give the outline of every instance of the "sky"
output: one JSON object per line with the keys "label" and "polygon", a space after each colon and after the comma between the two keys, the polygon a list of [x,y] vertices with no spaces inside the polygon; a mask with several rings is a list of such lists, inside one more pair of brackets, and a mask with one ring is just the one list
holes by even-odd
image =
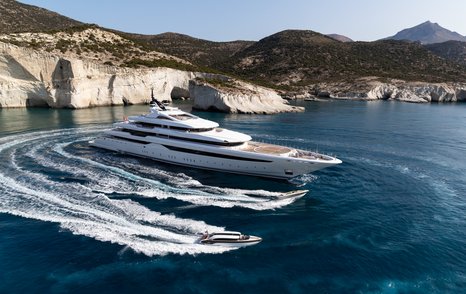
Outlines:
{"label": "sky", "polygon": [[133,33],[150,34],[157,34],[165,32],[174,32],[214,41],[249,40],[258,40],[274,33],[287,29],[298,29],[311,30],[326,34],[335,33],[347,36],[357,41],[371,41],[391,36],[403,29],[412,27],[428,20],[435,22],[448,29],[466,36],[466,1],[462,0],[318,0],[201,0],[81,0],[74,1],[61,0],[20,0],[20,2],[45,8],[86,23],[94,23],[100,26]]}

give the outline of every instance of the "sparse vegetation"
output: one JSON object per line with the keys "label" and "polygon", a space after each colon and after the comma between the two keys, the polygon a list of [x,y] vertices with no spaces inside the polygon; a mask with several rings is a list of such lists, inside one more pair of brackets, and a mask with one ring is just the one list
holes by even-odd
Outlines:
{"label": "sparse vegetation", "polygon": [[[288,30],[267,37],[257,42],[248,41],[214,42],[179,34],[169,33],[151,36],[132,34],[105,29],[93,24],[84,24],[43,9],[13,1],[2,1],[0,5],[0,10],[9,12],[2,14],[0,21],[0,33],[29,32],[25,34],[0,35],[0,40],[16,45],[54,53],[69,54],[82,58],[90,58],[107,65],[140,68],[166,67],[183,70],[225,74],[229,76],[279,90],[291,91],[314,84],[325,82],[353,82],[364,77],[376,77],[380,80],[399,79],[408,81],[445,82],[466,81],[466,52],[464,44],[430,45],[426,47],[419,44],[400,41],[358,42],[344,43],[336,41],[324,35],[310,31]],[[233,86],[220,81],[208,81],[223,86]]]}
{"label": "sparse vegetation", "polygon": [[[286,31],[264,39],[236,54],[227,62],[217,65],[222,70],[232,72],[239,76],[252,80],[281,86],[290,81],[290,76],[298,76],[301,77],[289,83],[288,87],[307,85],[322,82],[346,81],[351,82],[366,76],[376,76],[380,78],[395,78],[410,81],[420,81],[435,82],[464,80],[466,76],[465,70],[430,53],[420,44],[397,41],[363,42],[345,43],[327,40],[317,33],[304,31]],[[304,34],[301,40],[294,35]],[[293,36],[288,38],[289,33]]]}
{"label": "sparse vegetation", "polygon": [[64,53],[69,50],[71,49],[74,44],[72,41],[64,39],[60,39],[56,42],[55,47],[55,49],[57,49]]}
{"label": "sparse vegetation", "polygon": [[425,45],[426,48],[434,54],[441,57],[466,66],[466,42],[456,41],[447,41],[447,42],[432,44]]}
{"label": "sparse vegetation", "polygon": [[134,58],[122,64],[126,67],[138,68],[142,66],[151,68],[158,67],[165,67],[183,70],[190,71],[194,71],[199,70],[195,66],[188,64],[181,63],[173,60],[163,59],[158,59],[146,60],[138,58]]}
{"label": "sparse vegetation", "polygon": [[0,1],[0,11],[2,11],[0,22],[0,33],[38,32],[50,31],[51,30],[61,31],[71,27],[82,25],[82,23],[50,11],[38,7],[17,2],[18,1]]}
{"label": "sparse vegetation", "polygon": [[214,42],[195,38],[181,34],[169,33],[163,33],[165,34],[153,35],[122,34],[132,40],[146,50],[154,50],[175,56],[189,61],[212,69],[214,64],[218,64],[226,60],[235,53],[254,43],[251,41]]}
{"label": "sparse vegetation", "polygon": [[218,88],[235,89],[239,89],[238,85],[235,83],[234,79],[228,78],[213,77],[211,78],[201,78],[199,77],[195,79],[195,80],[202,83],[206,83]]}
{"label": "sparse vegetation", "polygon": [[211,68],[220,73],[224,73],[264,86],[273,88],[278,90],[289,91],[315,83],[340,81],[353,82],[362,77],[375,76],[381,79],[401,79],[409,81],[424,81],[431,82],[454,81],[464,81],[466,77],[466,67],[449,62],[430,53],[420,44],[397,41],[363,42],[342,43],[334,40],[322,34],[310,31],[288,30],[273,35],[256,42],[239,41],[235,42],[214,42],[198,39],[183,35],[170,33],[153,36],[131,35],[130,38],[145,42],[157,50],[169,54],[197,63],[200,67],[205,66]]}

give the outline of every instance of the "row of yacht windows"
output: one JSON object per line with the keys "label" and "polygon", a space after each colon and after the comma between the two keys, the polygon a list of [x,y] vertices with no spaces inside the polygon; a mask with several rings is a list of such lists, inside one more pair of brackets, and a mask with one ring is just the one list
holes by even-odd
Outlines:
{"label": "row of yacht windows", "polygon": [[189,138],[181,137],[170,135],[170,136],[163,134],[153,133],[149,133],[138,131],[126,129],[121,129],[118,131],[129,133],[134,136],[143,137],[151,137],[167,138],[185,141],[187,141],[206,144],[220,146],[238,146],[243,144],[243,142],[217,142],[198,139]]}
{"label": "row of yacht windows", "polygon": [[205,132],[213,130],[215,128],[198,128],[196,129],[179,127],[163,125],[159,124],[143,122],[138,122],[137,121],[136,126],[145,128],[149,128],[151,129],[155,127],[158,128],[166,128],[174,130],[184,131],[195,132]]}

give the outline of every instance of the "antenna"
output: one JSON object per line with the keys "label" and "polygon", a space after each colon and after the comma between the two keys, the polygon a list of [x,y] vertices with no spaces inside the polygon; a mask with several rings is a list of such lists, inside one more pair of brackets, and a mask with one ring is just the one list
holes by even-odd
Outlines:
{"label": "antenna", "polygon": [[162,110],[166,110],[165,106],[154,97],[154,90],[155,89],[151,88],[151,100],[150,105],[156,106],[154,105],[156,105]]}
{"label": "antenna", "polygon": [[150,104],[152,104],[156,103],[156,100],[154,96],[154,90],[155,89],[151,88],[151,100]]}

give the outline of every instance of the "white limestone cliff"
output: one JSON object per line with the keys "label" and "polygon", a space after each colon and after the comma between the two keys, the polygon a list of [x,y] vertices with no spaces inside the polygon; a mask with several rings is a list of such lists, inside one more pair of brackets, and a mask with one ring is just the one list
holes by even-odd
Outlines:
{"label": "white limestone cliff", "polygon": [[417,103],[432,102],[449,102],[466,101],[466,89],[465,85],[441,83],[436,84],[416,83],[407,83],[402,85],[382,84],[378,85],[370,90],[367,94],[367,99],[386,99]]}
{"label": "white limestone cliff", "polygon": [[313,86],[313,91],[308,91],[316,96],[321,97],[321,93],[328,93],[327,98],[354,100],[390,100],[415,103],[442,102],[457,102],[466,101],[466,84],[462,83],[436,83],[414,82],[408,82],[394,79],[387,82],[379,82],[376,77],[369,77],[352,83],[343,82],[341,83],[323,83]]}
{"label": "white limestone cliff", "polygon": [[117,67],[98,64],[90,60],[83,60],[75,58],[64,58],[51,54],[0,42],[0,107],[48,106],[58,108],[83,108],[97,106],[147,103],[150,99],[150,92],[153,87],[154,93],[160,100],[171,100],[172,89],[184,89],[187,93],[190,80],[203,74],[165,68],[145,69],[134,69]]}
{"label": "white limestone cliff", "polygon": [[276,92],[272,90],[242,82],[237,82],[235,91],[222,92],[215,89],[198,85],[190,87],[190,81],[196,78],[202,78],[229,79],[224,76],[202,73],[189,72],[167,68],[139,69],[126,68],[104,65],[89,59],[80,59],[72,55],[64,57],[49,53],[16,46],[11,44],[0,42],[0,108],[13,107],[44,106],[56,108],[84,108],[98,106],[149,103],[151,90],[154,89],[154,94],[158,99],[169,101],[173,98],[187,98],[191,95],[195,96],[195,107],[202,109],[215,109],[226,112],[257,113],[275,113],[287,111],[299,111],[304,109],[287,105],[285,101]]}
{"label": "white limestone cliff", "polygon": [[194,108],[202,110],[210,110],[231,113],[244,113],[267,114],[272,114],[282,112],[291,112],[304,111],[303,107],[290,106],[287,101],[282,98],[273,90],[232,79],[227,79],[217,85],[210,83],[205,80],[194,80],[190,81],[189,88],[190,96],[194,101]]}

